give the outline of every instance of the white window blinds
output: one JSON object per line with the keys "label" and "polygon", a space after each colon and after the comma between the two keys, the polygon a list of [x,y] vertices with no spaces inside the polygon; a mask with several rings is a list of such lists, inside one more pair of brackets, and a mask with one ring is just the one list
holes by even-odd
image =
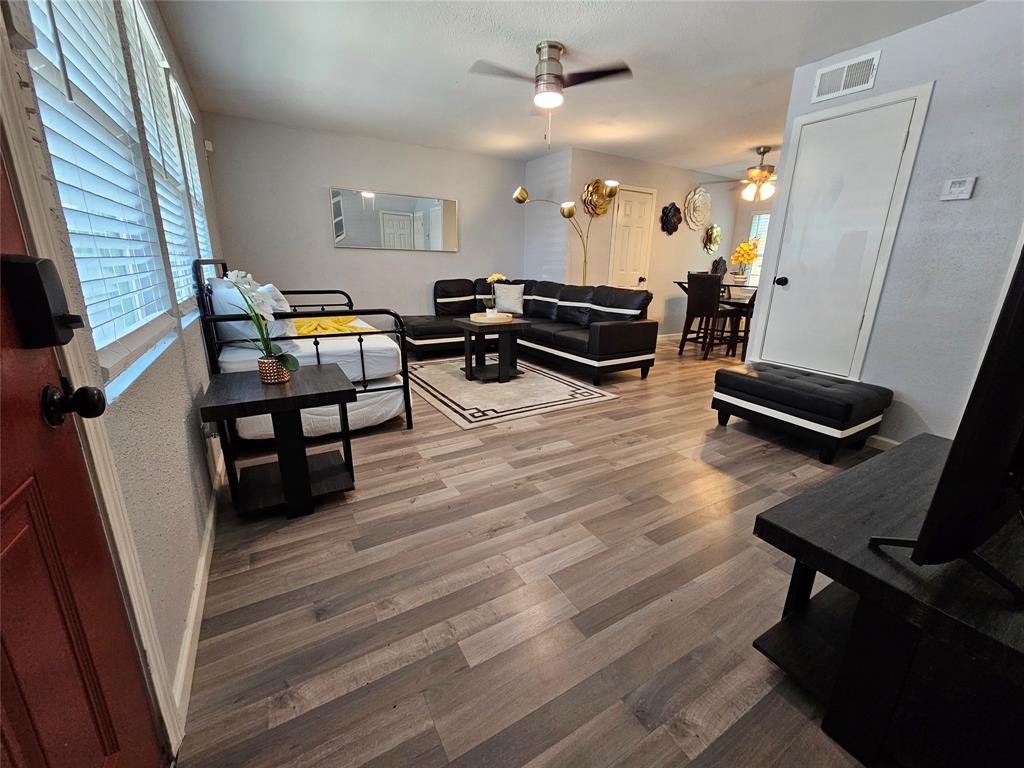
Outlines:
{"label": "white window blinds", "polygon": [[181,302],[193,297],[192,263],[197,257],[197,248],[192,223],[168,77],[166,59],[142,7],[134,0],[130,0],[123,5],[136,85],[139,95],[166,245],[176,301]]}
{"label": "white window blinds", "polygon": [[96,347],[103,348],[169,309],[169,302],[162,256],[153,216],[125,64],[113,4],[91,0],[30,0],[30,9],[39,48],[29,52],[43,125]]}
{"label": "white window blinds", "polygon": [[755,262],[751,265],[750,276],[751,281],[756,284],[760,274],[770,218],[770,213],[759,213],[752,216],[749,240],[750,239],[758,238],[758,257]]}
{"label": "white window blinds", "polygon": [[213,259],[206,216],[204,199],[199,171],[197,150],[195,146],[193,128],[194,120],[183,94],[172,77],[171,81],[181,140],[182,151],[184,156],[189,191],[194,218],[194,229],[198,244],[200,259]]}

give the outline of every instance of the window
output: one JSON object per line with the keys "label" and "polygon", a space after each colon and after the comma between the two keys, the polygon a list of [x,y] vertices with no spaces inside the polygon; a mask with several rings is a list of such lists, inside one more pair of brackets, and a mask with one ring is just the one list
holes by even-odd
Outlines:
{"label": "window", "polygon": [[130,0],[123,5],[136,86],[139,95],[169,263],[175,299],[178,303],[191,299],[194,294],[192,264],[198,253],[186,187],[181,145],[179,145],[166,58],[143,9],[136,0]]}
{"label": "window", "polygon": [[152,209],[130,90],[113,3],[57,0],[29,0],[38,48],[28,53],[45,133],[96,348],[107,347],[168,310],[170,305],[161,250]]}
{"label": "window", "polygon": [[770,213],[757,213],[752,216],[749,239],[758,238],[758,256],[751,266],[749,279],[751,283],[756,285],[759,280],[769,223],[770,217]]}
{"label": "window", "polygon": [[194,218],[194,224],[200,259],[212,259],[213,257],[205,211],[205,205],[198,165],[198,157],[195,146],[193,128],[194,120],[183,94],[177,84],[172,78],[172,87],[188,182],[188,191]]}

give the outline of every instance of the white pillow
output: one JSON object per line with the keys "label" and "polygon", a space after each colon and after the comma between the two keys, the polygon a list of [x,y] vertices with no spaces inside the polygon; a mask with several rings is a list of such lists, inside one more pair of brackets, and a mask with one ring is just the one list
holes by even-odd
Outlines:
{"label": "white pillow", "polygon": [[[210,278],[209,282],[212,288],[211,302],[214,313],[220,315],[246,313],[245,303],[234,284],[224,278]],[[252,339],[257,337],[255,328],[251,321],[234,321],[216,324],[216,331],[220,340],[233,340]],[[286,298],[273,284],[259,286],[258,291],[267,297],[275,312],[285,312],[292,310]],[[272,337],[297,335],[293,320],[274,320],[268,324],[268,331]],[[297,348],[297,342],[293,340],[282,340],[279,344],[286,351]]]}
{"label": "white pillow", "polygon": [[494,293],[496,300],[496,307],[497,311],[519,315],[523,314],[524,284],[516,284],[494,283]]}

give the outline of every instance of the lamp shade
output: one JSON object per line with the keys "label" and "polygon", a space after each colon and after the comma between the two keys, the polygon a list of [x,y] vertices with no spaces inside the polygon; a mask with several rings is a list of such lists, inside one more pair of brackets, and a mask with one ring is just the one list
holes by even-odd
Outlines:
{"label": "lamp shade", "polygon": [[609,198],[614,198],[618,193],[620,185],[619,181],[615,180],[606,180],[604,183],[604,195]]}
{"label": "lamp shade", "polygon": [[760,192],[759,199],[763,201],[771,198],[776,191],[775,184],[770,181],[766,181],[760,187]]}
{"label": "lamp shade", "polygon": [[741,196],[745,201],[752,202],[754,201],[757,193],[757,185],[753,183],[747,183],[743,188],[741,192]]}
{"label": "lamp shade", "polygon": [[567,219],[570,219],[574,217],[576,212],[576,206],[574,201],[568,201],[561,204],[560,208],[560,212],[563,217]]}
{"label": "lamp shade", "polygon": [[518,204],[523,204],[527,202],[529,198],[527,190],[522,185],[516,188],[513,196],[513,200]]}

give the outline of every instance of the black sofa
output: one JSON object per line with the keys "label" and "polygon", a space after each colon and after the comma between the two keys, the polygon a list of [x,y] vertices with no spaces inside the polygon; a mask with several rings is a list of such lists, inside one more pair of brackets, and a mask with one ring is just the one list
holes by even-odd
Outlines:
{"label": "black sofa", "polygon": [[[523,319],[530,321],[530,328],[519,333],[516,353],[575,369],[598,383],[604,373],[639,368],[644,379],[654,363],[658,323],[645,318],[652,296],[648,291],[602,286],[576,286],[547,281],[513,280],[506,282],[524,285]],[[453,354],[463,349],[463,331],[453,324],[453,319],[484,310],[482,300],[492,294],[485,278],[440,280],[434,283],[434,315],[404,316],[407,349],[419,360],[426,354],[440,353]]]}

